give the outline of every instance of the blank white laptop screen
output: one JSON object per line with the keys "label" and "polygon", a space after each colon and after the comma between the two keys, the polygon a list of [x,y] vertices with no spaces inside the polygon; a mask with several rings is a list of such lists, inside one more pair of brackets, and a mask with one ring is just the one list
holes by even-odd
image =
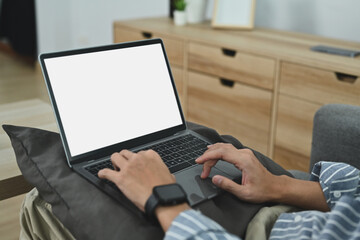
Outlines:
{"label": "blank white laptop screen", "polygon": [[45,64],[50,81],[70,151],[72,157],[94,150],[182,124],[181,115],[176,100],[162,48],[160,44],[149,45],[68,56],[45,59]]}

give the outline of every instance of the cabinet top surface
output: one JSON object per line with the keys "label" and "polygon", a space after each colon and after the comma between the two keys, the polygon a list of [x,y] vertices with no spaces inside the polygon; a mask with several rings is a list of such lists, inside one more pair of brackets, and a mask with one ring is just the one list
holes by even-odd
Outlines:
{"label": "cabinet top surface", "polygon": [[148,19],[142,19],[123,21],[116,21],[114,24],[115,29],[118,27],[125,27],[135,29],[142,31],[147,31],[170,37],[199,42],[205,44],[215,45],[220,47],[233,48],[248,53],[261,55],[267,57],[276,58],[287,61],[309,65],[314,67],[329,68],[339,71],[343,71],[360,76],[360,56],[353,58],[345,57],[310,51],[310,47],[318,45],[326,45],[345,49],[360,50],[360,43],[343,41],[339,40],[325,38],[307,34],[288,32],[276,30],[257,28],[253,30],[221,30],[211,28],[210,22],[198,24],[189,24],[185,26],[175,26],[171,18],[150,18]]}

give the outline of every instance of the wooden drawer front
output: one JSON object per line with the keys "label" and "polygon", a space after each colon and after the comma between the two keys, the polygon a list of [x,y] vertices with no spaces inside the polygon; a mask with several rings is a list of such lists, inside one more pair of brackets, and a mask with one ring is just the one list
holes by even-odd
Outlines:
{"label": "wooden drawer front", "polygon": [[143,34],[139,31],[131,30],[123,28],[115,28],[114,33],[114,42],[117,43],[130,41],[134,41],[139,40],[146,39],[146,37],[142,35]]}
{"label": "wooden drawer front", "polygon": [[214,128],[221,134],[227,134],[232,135],[240,140],[245,145],[253,148],[265,154],[268,154],[268,146],[270,119],[271,97],[271,93],[265,90],[261,90],[240,84],[235,82],[232,87],[224,86],[218,78],[212,77],[202,74],[193,72],[189,72],[188,79],[188,100],[187,111],[189,120],[195,122]]}
{"label": "wooden drawer front", "polygon": [[183,95],[184,93],[183,88],[184,74],[182,69],[177,67],[172,67],[172,72],[174,79],[177,91],[181,102],[183,107],[184,107],[185,102],[183,101],[184,97]]}
{"label": "wooden drawer front", "polygon": [[333,72],[300,65],[289,63],[282,63],[281,75],[280,92],[289,95],[293,96],[320,104],[337,103],[360,105],[360,77],[354,76],[349,78],[345,75],[339,73],[337,74]]}
{"label": "wooden drawer front", "polygon": [[[279,97],[279,101],[277,119],[275,150],[275,161],[284,167],[290,169],[308,170],[310,157],[312,136],[313,120],[315,113],[322,105],[312,103],[280,94]],[[303,156],[303,162],[296,161],[298,158],[280,159],[277,158],[280,152],[284,152],[288,152],[284,155],[292,156],[289,153],[293,153],[295,155]]]}
{"label": "wooden drawer front", "polygon": [[215,47],[197,44],[198,43],[189,43],[189,68],[195,70],[238,81],[244,83],[268,89],[272,89],[275,70],[275,61],[271,59],[256,56],[242,53],[238,51],[234,51],[230,49],[226,49],[219,47]]}
{"label": "wooden drawer front", "polygon": [[161,38],[164,42],[166,50],[167,55],[171,64],[174,65],[183,66],[184,64],[185,45],[183,41],[162,36],[163,35],[155,35],[154,39],[155,38]]}
{"label": "wooden drawer front", "polygon": [[114,39],[116,43],[122,42],[139,40],[153,38],[161,38],[164,42],[167,54],[167,55],[171,64],[172,65],[184,66],[184,54],[185,50],[184,41],[180,40],[169,38],[163,35],[158,34],[154,34],[150,32],[133,30],[124,28],[117,27],[119,28],[115,28],[115,39]]}

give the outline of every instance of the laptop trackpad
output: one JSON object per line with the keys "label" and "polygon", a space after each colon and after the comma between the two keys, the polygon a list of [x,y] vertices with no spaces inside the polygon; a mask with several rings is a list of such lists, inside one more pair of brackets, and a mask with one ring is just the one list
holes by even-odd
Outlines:
{"label": "laptop trackpad", "polygon": [[194,167],[178,173],[175,173],[176,181],[183,187],[187,194],[190,205],[192,206],[203,201],[214,197],[218,195],[222,190],[213,184],[211,178],[215,175],[222,175],[227,177],[231,177],[226,174],[222,172],[215,168],[212,169],[209,177],[205,179],[201,179],[202,166],[199,165]]}
{"label": "laptop trackpad", "polygon": [[226,174],[231,176],[230,179],[235,180],[233,179],[241,180],[242,174],[243,173],[232,164],[225,161],[218,161],[215,167],[221,171],[225,172]]}

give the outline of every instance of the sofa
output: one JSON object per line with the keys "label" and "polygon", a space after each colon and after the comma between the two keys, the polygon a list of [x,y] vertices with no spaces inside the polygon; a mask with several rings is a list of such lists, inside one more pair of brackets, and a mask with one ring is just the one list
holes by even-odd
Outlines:
{"label": "sofa", "polygon": [[315,163],[322,161],[345,162],[359,169],[360,169],[360,106],[347,105],[343,104],[329,104],[321,107],[315,114],[313,124],[313,131],[311,153],[310,163],[308,172],[304,172],[296,170],[289,170],[296,178],[305,180],[309,179],[311,171]]}

